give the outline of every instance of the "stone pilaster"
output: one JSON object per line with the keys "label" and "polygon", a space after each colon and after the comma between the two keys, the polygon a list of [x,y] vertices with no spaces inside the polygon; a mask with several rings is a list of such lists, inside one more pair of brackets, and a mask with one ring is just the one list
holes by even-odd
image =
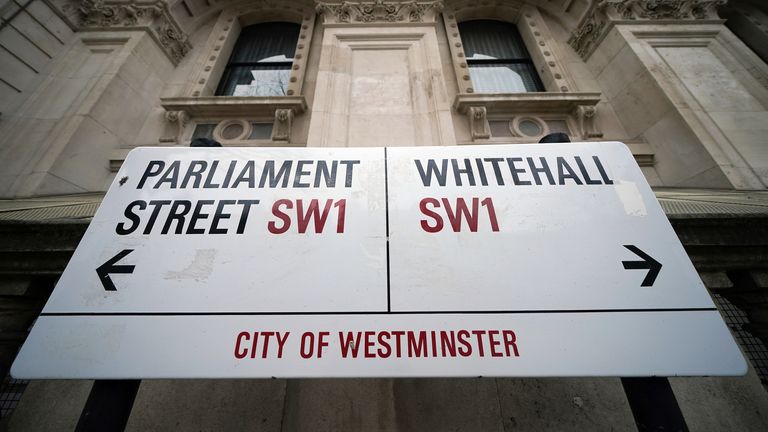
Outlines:
{"label": "stone pilaster", "polygon": [[[594,3],[571,34],[569,44],[593,72],[604,96],[616,110],[620,121],[629,136],[648,142],[656,155],[656,169],[664,185],[671,186],[751,189],[764,189],[768,184],[768,163],[762,155],[761,138],[768,134],[768,89],[761,85],[760,76],[768,76],[768,68],[753,55],[723,24],[717,13],[717,7],[727,4],[725,0],[599,0]],[[590,111],[576,113],[585,133],[589,133]]]}
{"label": "stone pilaster", "polygon": [[692,20],[705,22],[714,20],[720,22],[717,12],[717,7],[727,4],[727,0],[597,0],[578,26],[574,31],[568,42],[579,54],[583,59],[587,60],[596,47],[615,24],[622,24],[663,20],[685,21]]}

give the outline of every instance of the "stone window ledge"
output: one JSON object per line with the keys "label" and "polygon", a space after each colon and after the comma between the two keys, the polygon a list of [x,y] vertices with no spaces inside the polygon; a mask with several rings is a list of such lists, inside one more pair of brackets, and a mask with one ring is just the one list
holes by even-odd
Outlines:
{"label": "stone window ledge", "polygon": [[183,111],[191,119],[251,118],[272,118],[278,110],[291,110],[293,114],[300,114],[307,110],[307,104],[304,96],[247,97],[214,96],[210,97],[181,97],[161,98],[161,104],[167,112],[178,112]]}
{"label": "stone window ledge", "polygon": [[[514,118],[527,118],[541,125],[542,134],[548,130],[546,125],[548,121],[555,121],[568,125],[566,129],[571,136],[579,140],[602,138],[603,134],[595,129],[594,119],[597,112],[596,105],[601,101],[601,93],[590,92],[557,93],[547,92],[528,92],[530,93],[487,94],[459,93],[452,104],[455,111],[467,115],[472,141],[489,140],[502,137],[492,137],[489,121],[508,120],[512,122]],[[504,138],[515,137],[525,140],[533,137],[524,137],[513,130]]]}
{"label": "stone window ledge", "polygon": [[489,113],[564,113],[569,114],[580,106],[595,106],[601,100],[601,93],[561,93],[539,92],[527,92],[529,93],[487,94],[458,94],[455,99],[453,105],[457,112],[467,113],[470,107],[477,106],[484,106]]}
{"label": "stone window ledge", "polygon": [[160,143],[181,143],[188,123],[192,120],[196,123],[214,120],[218,122],[225,122],[235,119],[250,121],[257,120],[273,122],[271,141],[290,143],[291,126],[294,116],[307,111],[307,104],[304,96],[295,96],[247,97],[219,96],[199,97],[179,97],[161,98],[161,106],[166,110],[165,117],[172,124],[176,125],[175,131],[160,138]]}

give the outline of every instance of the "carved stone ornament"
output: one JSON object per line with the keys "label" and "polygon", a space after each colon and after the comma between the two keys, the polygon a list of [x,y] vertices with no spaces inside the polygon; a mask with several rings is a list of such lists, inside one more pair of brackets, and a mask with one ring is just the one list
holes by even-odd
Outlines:
{"label": "carved stone ornament", "polygon": [[55,5],[78,31],[84,31],[146,30],[160,46],[175,66],[192,49],[187,36],[183,32],[169,11],[166,2],[162,0],[54,0]]}
{"label": "carved stone ornament", "polygon": [[172,126],[176,124],[175,130],[171,132],[171,134],[161,137],[159,141],[162,143],[172,142],[181,143],[181,137],[190,119],[189,114],[185,111],[167,111],[165,114],[165,118]]}
{"label": "carved stone ornament", "polygon": [[275,118],[273,126],[272,139],[274,141],[285,141],[290,142],[290,135],[294,114],[293,109],[275,109]]}
{"label": "carved stone ornament", "polygon": [[728,0],[597,0],[572,34],[568,42],[577,52],[580,56],[586,60],[615,22],[630,21],[638,23],[660,20],[718,20],[717,8],[726,4]]}
{"label": "carved stone ornament", "polygon": [[472,140],[479,139],[486,139],[490,138],[490,127],[487,118],[487,112],[486,107],[479,106],[468,107],[467,113],[469,120],[471,136]]}
{"label": "carved stone ornament", "polygon": [[587,105],[578,105],[574,112],[574,115],[577,121],[581,135],[581,139],[585,141],[594,138],[603,138],[603,133],[595,130],[595,117],[597,110],[595,106]]}
{"label": "carved stone ornament", "polygon": [[398,23],[403,22],[410,23],[433,22],[436,16],[443,8],[443,3],[439,1],[392,1],[377,0],[370,2],[353,2],[349,1],[335,2],[316,2],[316,11],[323,17],[325,24],[377,23]]}

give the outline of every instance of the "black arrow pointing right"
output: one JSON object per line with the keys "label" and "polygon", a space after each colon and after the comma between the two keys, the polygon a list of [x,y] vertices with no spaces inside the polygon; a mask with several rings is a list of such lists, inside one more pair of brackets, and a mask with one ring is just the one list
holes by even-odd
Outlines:
{"label": "black arrow pointing right", "polygon": [[643,269],[647,269],[649,270],[641,284],[642,287],[649,287],[653,285],[663,265],[654,259],[634,245],[622,245],[643,259],[642,261],[622,261],[624,268],[630,270]]}
{"label": "black arrow pointing right", "polygon": [[119,261],[133,251],[133,249],[124,249],[112,258],[97,268],[96,271],[103,286],[106,291],[116,291],[116,288],[109,275],[113,273],[129,274],[133,273],[135,266],[133,265],[114,265]]}

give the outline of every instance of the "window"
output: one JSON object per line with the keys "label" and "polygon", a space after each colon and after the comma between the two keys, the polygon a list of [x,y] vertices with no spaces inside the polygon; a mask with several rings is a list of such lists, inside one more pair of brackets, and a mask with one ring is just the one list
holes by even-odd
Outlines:
{"label": "window", "polygon": [[251,25],[243,28],[219,84],[216,95],[223,96],[282,96],[286,95],[291,68],[300,31],[300,25],[291,23],[275,22]]}
{"label": "window", "polygon": [[515,93],[544,91],[544,87],[537,73],[530,56],[524,45],[520,34],[515,26],[509,23],[486,20],[465,21],[458,24],[459,30],[464,48],[474,91],[478,93]]}

